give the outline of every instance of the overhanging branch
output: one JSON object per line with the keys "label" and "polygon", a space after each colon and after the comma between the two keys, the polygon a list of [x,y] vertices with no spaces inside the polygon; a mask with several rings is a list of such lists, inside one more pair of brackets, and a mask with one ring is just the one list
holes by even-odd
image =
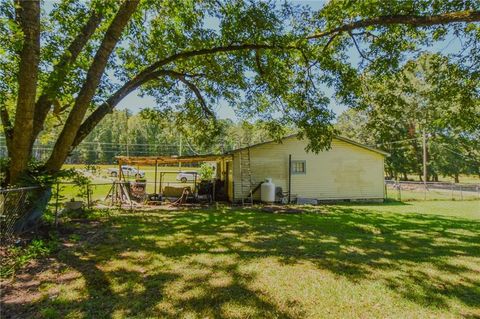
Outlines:
{"label": "overhanging branch", "polygon": [[208,106],[199,89],[194,83],[186,79],[186,74],[181,73],[179,72],[167,70],[167,71],[162,72],[166,75],[168,75],[174,77],[178,79],[188,87],[195,95],[199,101],[201,107],[205,115],[209,117],[214,118],[215,116],[211,110]]}
{"label": "overhanging branch", "polygon": [[458,22],[476,22],[480,21],[480,11],[460,11],[458,12],[453,12],[436,15],[427,16],[411,15],[390,15],[361,20],[345,24],[339,27],[329,30],[323,31],[307,36],[306,39],[316,39],[338,33],[360,29],[372,26],[382,26],[399,24],[415,26],[419,27],[424,26],[440,25]]}
{"label": "overhanging branch", "polygon": [[109,98],[106,102],[101,104],[97,109],[89,115],[81,125],[77,133],[74,141],[72,147],[76,147],[93,129],[107,114],[111,112],[120,101],[127,95],[145,83],[163,74],[165,75],[167,70],[157,70],[161,67],[172,62],[190,57],[213,54],[223,52],[230,52],[246,50],[273,49],[283,50],[288,49],[292,50],[299,48],[296,46],[288,46],[265,44],[232,44],[232,45],[186,51],[174,54],[156,62],[147,67],[133,78],[128,81]]}

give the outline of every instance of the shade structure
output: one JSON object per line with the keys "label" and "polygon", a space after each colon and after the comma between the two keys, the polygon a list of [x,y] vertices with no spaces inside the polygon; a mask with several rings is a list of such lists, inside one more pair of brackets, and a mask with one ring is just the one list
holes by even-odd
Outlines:
{"label": "shade structure", "polygon": [[208,155],[179,156],[150,156],[146,157],[132,156],[117,156],[115,157],[120,165],[122,164],[137,165],[152,165],[159,164],[157,165],[168,164],[187,163],[210,162],[226,160],[232,160],[232,154],[210,154]]}

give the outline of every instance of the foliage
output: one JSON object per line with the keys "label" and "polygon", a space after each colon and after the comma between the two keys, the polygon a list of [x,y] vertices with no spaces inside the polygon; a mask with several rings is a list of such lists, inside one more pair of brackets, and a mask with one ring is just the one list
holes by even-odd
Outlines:
{"label": "foliage", "polygon": [[83,1],[68,0],[47,5],[43,2],[29,1],[5,1],[0,4],[0,78],[0,113],[10,155],[9,182],[17,183],[20,176],[27,171],[33,143],[41,132],[43,138],[55,141],[53,150],[41,169],[49,173],[57,172],[69,154],[124,97],[136,90],[155,97],[157,101],[156,113],[165,118],[171,118],[176,127],[193,126],[205,136],[220,130],[215,118],[215,107],[223,102],[233,107],[240,117],[260,119],[272,134],[278,136],[285,127],[293,127],[310,141],[308,149],[316,152],[327,148],[335,131],[331,122],[333,117],[324,87],[332,89],[338,101],[347,105],[355,105],[362,93],[362,77],[365,72],[377,75],[387,74],[401,66],[407,54],[416,54],[452,34],[462,40],[462,49],[451,56],[457,63],[474,69],[480,58],[478,48],[479,32],[476,1],[388,1],[328,1],[318,10],[288,2],[280,4],[276,1],[171,1],[133,0],[121,2]]}
{"label": "foliage", "polygon": [[211,164],[207,163],[202,163],[199,170],[198,171],[199,176],[202,181],[209,181],[213,179],[215,171],[213,166]]}
{"label": "foliage", "polygon": [[451,64],[450,60],[442,56],[429,54],[407,62],[400,72],[380,77],[367,77],[364,85],[366,89],[356,109],[349,110],[340,116],[337,125],[341,133],[370,145],[376,145],[391,154],[385,163],[389,177],[406,179],[408,174],[422,175],[422,131],[428,135],[428,179],[437,180],[439,175],[454,177],[457,181],[460,174],[475,174],[478,170],[480,155],[477,140],[480,133],[480,83],[476,74],[469,75],[470,70],[466,70],[456,65]]}
{"label": "foliage", "polygon": [[48,240],[34,239],[28,244],[24,247],[18,247],[14,246],[6,248],[7,250],[7,254],[5,258],[2,258],[2,261],[0,273],[0,278],[12,276],[14,275],[16,271],[20,269],[33,260],[39,258],[49,255],[57,249],[58,245],[58,239],[54,236]]}

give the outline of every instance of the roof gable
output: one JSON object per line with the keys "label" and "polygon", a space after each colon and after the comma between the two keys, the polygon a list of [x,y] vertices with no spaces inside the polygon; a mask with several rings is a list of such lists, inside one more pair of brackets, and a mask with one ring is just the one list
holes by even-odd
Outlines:
{"label": "roof gable", "polygon": [[[364,149],[370,151],[380,154],[384,156],[389,156],[390,154],[386,152],[376,149],[355,141],[348,138],[336,135],[333,138],[350,144]],[[276,143],[275,139],[269,141],[263,142],[251,145],[246,147],[240,148],[233,150],[228,153],[233,153],[250,148],[252,148],[263,145],[271,143]],[[298,134],[294,134],[283,137],[282,141],[293,137],[297,137]]]}

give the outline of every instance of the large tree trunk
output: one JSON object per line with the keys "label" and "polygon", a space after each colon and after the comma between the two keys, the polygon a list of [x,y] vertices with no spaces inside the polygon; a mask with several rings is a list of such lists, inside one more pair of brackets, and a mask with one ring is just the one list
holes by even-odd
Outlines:
{"label": "large tree trunk", "polygon": [[78,130],[85,116],[86,112],[99,84],[109,58],[121,35],[126,25],[137,7],[139,0],[127,0],[121,6],[118,12],[106,32],[102,42],[87,73],[86,79],[75,101],[75,103],[58,138],[51,155],[45,166],[47,171],[54,172],[60,169],[72,148],[72,145]]}
{"label": "large tree trunk", "polygon": [[33,123],[37,85],[39,57],[40,51],[40,1],[16,1],[17,11],[16,10],[17,18],[23,33],[23,45],[20,54],[20,60],[18,78],[18,94],[12,139],[8,150],[10,159],[9,172],[9,184],[13,184],[17,183],[22,174],[26,171],[31,154],[31,145],[30,143],[33,132]]}

